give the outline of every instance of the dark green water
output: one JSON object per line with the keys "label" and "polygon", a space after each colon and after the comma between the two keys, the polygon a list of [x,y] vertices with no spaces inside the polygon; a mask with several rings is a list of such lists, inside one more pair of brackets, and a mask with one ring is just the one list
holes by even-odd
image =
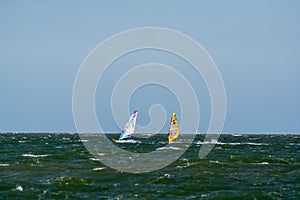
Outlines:
{"label": "dark green water", "polygon": [[[198,154],[203,136],[198,134],[193,144],[178,160],[167,167],[157,171],[143,174],[132,174],[116,171],[104,165],[93,157],[85,148],[77,134],[7,134],[0,134],[0,199],[129,199],[300,199],[300,135],[222,135],[212,151],[205,159],[199,159]],[[151,143],[123,144],[117,144],[121,147],[131,151],[142,152],[147,152],[163,146],[164,134],[151,139]]]}

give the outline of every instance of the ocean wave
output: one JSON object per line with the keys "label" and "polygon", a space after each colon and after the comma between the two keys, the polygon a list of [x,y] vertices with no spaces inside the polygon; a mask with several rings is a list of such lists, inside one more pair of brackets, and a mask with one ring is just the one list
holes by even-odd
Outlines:
{"label": "ocean wave", "polygon": [[98,167],[100,168],[95,168],[92,170],[96,171],[100,171],[105,169],[105,167]]}
{"label": "ocean wave", "polygon": [[100,161],[100,159],[94,158],[89,158],[89,160],[96,161]]}
{"label": "ocean wave", "polygon": [[296,145],[300,145],[300,143],[289,143],[288,145],[292,146]]}
{"label": "ocean wave", "polygon": [[208,162],[213,163],[218,163],[216,164],[222,163],[217,160],[211,160]]}
{"label": "ocean wave", "polygon": [[170,150],[168,149],[175,150],[179,150],[181,149],[177,147],[173,147],[171,146],[169,147],[161,147],[156,149],[159,150],[167,150],[165,149]]}
{"label": "ocean wave", "polygon": [[[299,189],[298,184],[294,184],[299,175],[300,149],[300,136],[291,136],[277,135],[273,137],[266,135],[245,135],[238,137],[222,134],[218,140],[204,140],[204,135],[199,135],[187,151],[174,162],[166,167],[149,173],[139,174],[141,167],[158,167],[172,158],[172,153],[177,154],[184,150],[188,142],[179,138],[175,142],[168,145],[165,135],[159,135],[149,139],[132,138],[140,141],[144,144],[115,144],[127,152],[140,153],[141,162],[136,166],[132,165],[136,160],[135,154],[122,159],[114,160],[114,156],[119,157],[126,155],[113,150],[106,149],[97,142],[92,142],[90,152],[80,143],[77,135],[54,134],[48,139],[43,138],[45,134],[32,134],[25,134],[28,139],[22,139],[23,135],[0,134],[0,142],[2,149],[0,164],[0,172],[1,176],[0,188],[4,189],[0,193],[7,199],[17,199],[23,196],[29,199],[45,199],[49,198],[56,199],[98,199],[114,199],[118,198],[129,199],[137,199],[146,197],[150,199],[164,198],[169,199],[189,198],[202,199],[248,199],[261,198],[270,199],[274,198],[297,199]],[[218,143],[206,158],[198,159],[198,153],[201,145],[204,141],[208,143]],[[154,152],[157,148],[162,148],[154,159],[149,160],[145,157],[141,157],[145,153]],[[104,157],[109,164],[115,162],[115,166],[122,166],[118,170],[100,163]],[[62,137],[70,137],[71,141],[63,141]],[[133,173],[123,172],[127,170],[137,170]],[[89,138],[82,138],[93,141],[93,135]],[[119,135],[113,135],[109,138],[117,138]],[[21,143],[17,141],[27,141],[27,143]]]}
{"label": "ocean wave", "polygon": [[22,154],[22,156],[27,157],[31,157],[35,158],[40,157],[47,157],[48,155],[47,154],[41,155],[27,154]]}
{"label": "ocean wave", "polygon": [[266,165],[270,164],[267,162],[263,162],[259,163],[253,163],[255,164]]}
{"label": "ocean wave", "polygon": [[23,187],[19,185],[18,187],[17,185],[15,190],[19,191],[23,191]]}
{"label": "ocean wave", "polygon": [[115,143],[143,143],[141,141],[135,140],[119,140]]}
{"label": "ocean wave", "polygon": [[231,142],[227,143],[223,142],[216,142],[214,141],[206,142],[199,141],[194,144],[210,144],[225,145],[253,145],[258,146],[269,145],[266,143],[261,143],[245,142],[237,142],[233,143]]}

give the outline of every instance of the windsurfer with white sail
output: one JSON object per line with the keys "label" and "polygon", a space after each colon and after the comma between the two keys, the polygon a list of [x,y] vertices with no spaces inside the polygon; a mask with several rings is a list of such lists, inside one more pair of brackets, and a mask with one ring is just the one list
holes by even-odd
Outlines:
{"label": "windsurfer with white sail", "polygon": [[124,130],[122,131],[118,140],[114,139],[112,140],[116,142],[117,142],[125,140],[131,138],[132,134],[133,135],[135,129],[136,121],[138,112],[139,111],[135,110],[124,127]]}

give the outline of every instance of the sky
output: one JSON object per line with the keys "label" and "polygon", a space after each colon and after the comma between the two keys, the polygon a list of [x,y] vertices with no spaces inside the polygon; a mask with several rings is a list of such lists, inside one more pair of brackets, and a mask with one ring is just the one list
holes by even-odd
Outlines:
{"label": "sky", "polygon": [[[143,27],[161,27],[175,30],[190,36],[205,48],[218,67],[225,85],[227,100],[227,112],[223,131],[227,133],[300,133],[300,78],[300,22],[299,1],[258,0],[250,1],[162,1],[154,0],[145,2],[139,1],[0,1],[0,132],[76,132],[72,111],[72,95],[75,78],[82,62],[94,47],[109,37],[123,31]],[[195,86],[201,109],[200,131],[205,133],[210,119],[210,104],[209,95],[201,77],[195,77],[192,70],[181,67],[188,64],[177,57],[164,52],[145,50],[125,56],[113,64],[103,80],[99,83],[96,95],[96,112],[101,124],[106,132],[117,132],[121,128],[116,126],[111,113],[109,96],[115,83],[123,72],[138,64],[150,62],[166,63],[180,71]],[[149,121],[148,110],[151,104],[160,103],[165,106],[168,115],[180,105],[170,90],[154,85],[149,85],[138,90],[132,97],[129,110],[140,109],[138,123],[145,126]],[[167,132],[167,122],[161,132]],[[120,66],[127,66],[121,70]]]}

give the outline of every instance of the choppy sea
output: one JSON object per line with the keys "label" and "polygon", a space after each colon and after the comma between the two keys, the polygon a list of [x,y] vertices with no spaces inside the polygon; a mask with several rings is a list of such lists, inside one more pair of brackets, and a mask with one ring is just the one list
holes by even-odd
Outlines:
{"label": "choppy sea", "polygon": [[[152,172],[137,174],[118,171],[101,163],[101,153],[97,158],[87,150],[82,139],[78,134],[46,133],[1,133],[0,138],[0,199],[150,199],[265,199],[300,199],[300,135],[263,134],[249,134],[221,135],[211,152],[205,158],[199,159],[198,153],[205,135],[197,135],[185,153],[178,159],[166,167]],[[157,135],[151,139],[133,138],[138,142],[118,143],[117,146],[129,152],[150,152],[157,149],[168,149],[165,135]],[[155,163],[165,160],[166,156],[158,156],[147,163]],[[98,137],[117,138],[119,135],[110,134]],[[117,161],[122,165],[122,159]],[[180,137],[176,142],[181,143]],[[171,151],[177,151],[174,147]]]}

